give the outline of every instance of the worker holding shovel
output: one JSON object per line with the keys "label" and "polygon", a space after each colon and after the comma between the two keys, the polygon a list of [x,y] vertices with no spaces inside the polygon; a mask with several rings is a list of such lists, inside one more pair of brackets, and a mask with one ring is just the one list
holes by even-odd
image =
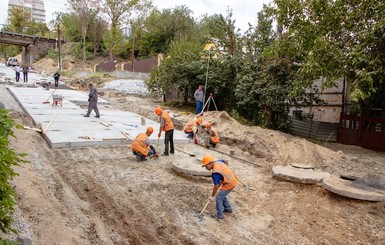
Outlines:
{"label": "worker holding shovel", "polygon": [[232,169],[228,166],[228,162],[223,160],[216,160],[212,155],[205,155],[202,160],[202,167],[206,167],[206,169],[212,172],[212,177],[214,184],[211,196],[210,195],[210,200],[216,200],[216,214],[211,216],[216,219],[219,220],[224,218],[224,213],[232,213],[233,211],[232,207],[227,199],[228,194],[231,192],[238,182],[237,178],[234,173]]}
{"label": "worker holding shovel", "polygon": [[146,161],[148,156],[149,157],[153,156],[158,157],[158,155],[149,138],[153,132],[155,130],[151,127],[148,127],[145,133],[140,133],[132,144],[131,146],[133,153],[136,157],[139,162]]}

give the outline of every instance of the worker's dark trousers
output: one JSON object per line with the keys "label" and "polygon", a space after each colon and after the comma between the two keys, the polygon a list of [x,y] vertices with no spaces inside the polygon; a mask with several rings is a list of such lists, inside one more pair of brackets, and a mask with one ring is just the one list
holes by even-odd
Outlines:
{"label": "worker's dark trousers", "polygon": [[54,78],[54,82],[55,88],[58,88],[59,80],[59,78]]}
{"label": "worker's dark trousers", "polygon": [[24,73],[23,71],[23,79],[24,83],[27,83],[28,81],[28,73]]}
{"label": "worker's dark trousers", "polygon": [[170,146],[170,153],[173,154],[174,152],[174,146],[173,137],[174,129],[172,129],[165,132],[165,149],[164,154],[166,154],[166,156],[169,152],[169,144]]}
{"label": "worker's dark trousers", "polygon": [[20,76],[20,72],[16,72],[16,82],[19,82]]}
{"label": "worker's dark trousers", "polygon": [[90,116],[91,111],[94,110],[96,114],[97,118],[98,117],[100,116],[99,111],[97,105],[97,101],[90,101],[88,107],[88,111],[86,115],[87,117]]}

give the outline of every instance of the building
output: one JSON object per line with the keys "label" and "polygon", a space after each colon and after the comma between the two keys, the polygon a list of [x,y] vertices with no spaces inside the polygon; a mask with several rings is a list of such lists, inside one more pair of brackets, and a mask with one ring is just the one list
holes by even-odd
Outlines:
{"label": "building", "polygon": [[31,20],[43,22],[45,22],[45,11],[44,4],[43,0],[9,0],[8,9],[9,12],[13,7],[20,7],[26,10],[31,13]]}

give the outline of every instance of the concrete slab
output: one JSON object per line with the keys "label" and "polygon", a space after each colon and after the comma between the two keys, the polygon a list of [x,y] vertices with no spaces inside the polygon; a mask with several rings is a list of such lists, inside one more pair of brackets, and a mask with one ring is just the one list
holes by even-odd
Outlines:
{"label": "concrete slab", "polygon": [[[25,99],[34,101],[39,102],[46,101],[49,96],[53,93],[62,95],[68,101],[70,101],[79,105],[88,105],[88,94],[82,91],[62,89],[57,89],[54,93],[54,90],[46,90],[41,87],[34,88],[16,87],[12,86],[8,86],[8,88],[13,94],[15,96],[21,100]],[[101,98],[98,99],[98,104],[109,104],[109,102]]]}
{"label": "concrete slab", "polygon": [[[86,113],[86,109],[81,109],[78,104],[73,102],[72,99],[76,101],[81,100],[88,105],[88,95],[82,92],[73,90],[57,90],[55,93],[64,95],[63,106],[53,106],[50,104],[43,104],[52,93],[52,90],[48,91],[40,88],[16,88],[8,85],[9,92],[16,98],[23,109],[33,120],[36,125],[40,125],[45,132],[44,137],[52,148],[69,147],[97,146],[123,144],[130,144],[139,133],[145,132],[148,126],[152,126],[155,130],[154,134],[150,138],[157,141],[157,135],[159,128],[159,123],[148,119],[146,119],[145,125],[142,125],[140,115],[131,112],[112,110],[101,110],[101,119],[93,117],[94,114],[87,118],[82,116]],[[190,142],[184,133],[180,131],[174,131],[174,142],[178,144]],[[163,142],[164,138],[164,132],[160,140]],[[109,102],[104,100],[106,104]]]}
{"label": "concrete slab", "polygon": [[315,184],[322,183],[323,179],[332,176],[328,173],[326,172],[316,171],[312,170],[314,169],[307,169],[295,168],[290,165],[286,165],[288,166],[277,166],[273,167],[272,172],[273,170],[273,176],[287,181],[300,183],[307,184]]}
{"label": "concrete slab", "polygon": [[361,188],[354,184],[354,181],[346,180],[340,178],[336,176],[332,176],[323,180],[323,187],[327,190],[331,192],[335,193],[339,195],[355,199],[370,201],[385,201],[385,192],[369,187],[365,187],[365,189]]}
{"label": "concrete slab", "polygon": [[174,161],[172,164],[172,169],[178,173],[180,173],[186,175],[200,176],[209,177],[211,176],[211,172],[206,170],[206,168],[201,167],[201,163],[197,163],[197,161],[191,160],[189,161]]}

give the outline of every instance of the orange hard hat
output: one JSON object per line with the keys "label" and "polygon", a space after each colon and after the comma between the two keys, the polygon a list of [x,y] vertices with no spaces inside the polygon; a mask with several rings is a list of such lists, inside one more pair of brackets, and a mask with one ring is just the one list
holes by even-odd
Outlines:
{"label": "orange hard hat", "polygon": [[204,166],[214,161],[216,159],[211,155],[207,155],[203,157],[202,162],[202,166]]}
{"label": "orange hard hat", "polygon": [[202,117],[198,117],[197,122],[200,124],[202,124],[203,120]]}
{"label": "orange hard hat", "polygon": [[206,123],[205,126],[205,128],[207,128],[211,126],[211,123]]}
{"label": "orange hard hat", "polygon": [[153,133],[154,131],[153,127],[149,126],[147,129],[148,132]]}
{"label": "orange hard hat", "polygon": [[162,111],[162,108],[158,107],[156,107],[155,112],[155,114],[159,115]]}

